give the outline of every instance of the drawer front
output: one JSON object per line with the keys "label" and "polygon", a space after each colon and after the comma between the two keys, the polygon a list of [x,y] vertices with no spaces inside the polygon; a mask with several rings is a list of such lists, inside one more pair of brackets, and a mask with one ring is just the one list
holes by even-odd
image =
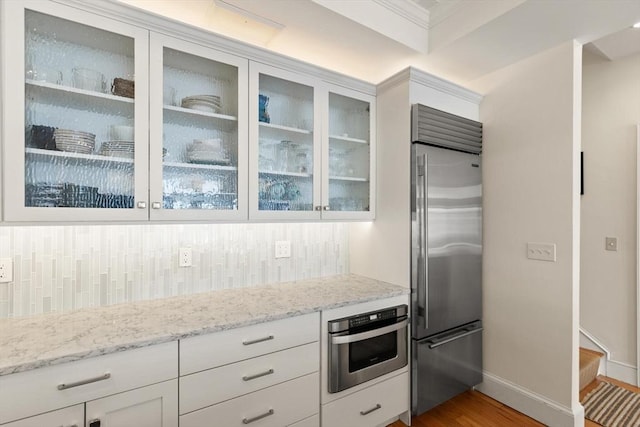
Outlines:
{"label": "drawer front", "polygon": [[322,408],[322,426],[327,427],[367,427],[376,426],[409,410],[409,375],[405,373],[325,405]]}
{"label": "drawer front", "polygon": [[320,425],[320,421],[319,416],[320,415],[316,414],[311,417],[305,419],[290,425],[287,427],[319,427]]}
{"label": "drawer front", "polygon": [[319,313],[309,314],[225,331],[186,339],[180,341],[180,376],[228,364],[273,352],[319,340]]}
{"label": "drawer front", "polygon": [[80,404],[71,407],[58,410],[6,424],[3,424],[2,427],[32,427],[36,426],[49,427],[80,427],[84,426],[84,404]]}
{"label": "drawer front", "polygon": [[231,427],[279,427],[286,426],[317,413],[319,404],[319,384],[318,373],[314,373],[281,384],[187,414],[180,417],[180,427],[214,427],[218,426]]}
{"label": "drawer front", "polygon": [[314,372],[319,370],[319,343],[315,342],[221,367],[193,374],[180,378],[180,413],[182,414],[246,394]]}
{"label": "drawer front", "polygon": [[0,424],[6,422],[65,407],[143,386],[175,378],[178,372],[178,357],[177,342],[163,344],[86,359],[1,377],[0,398]]}

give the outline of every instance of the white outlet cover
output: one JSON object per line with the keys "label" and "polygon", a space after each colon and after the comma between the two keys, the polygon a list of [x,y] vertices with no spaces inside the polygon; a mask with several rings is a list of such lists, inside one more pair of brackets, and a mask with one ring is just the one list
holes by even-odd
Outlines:
{"label": "white outlet cover", "polygon": [[0,258],[0,283],[5,283],[13,281],[13,262],[12,258]]}
{"label": "white outlet cover", "polygon": [[179,251],[179,267],[188,267],[192,266],[192,249],[190,248],[180,248]]}
{"label": "white outlet cover", "polygon": [[290,258],[291,256],[291,242],[289,241],[276,241],[275,244],[275,258]]}
{"label": "white outlet cover", "polygon": [[556,261],[556,245],[551,243],[533,243],[529,242],[527,245],[527,258],[529,259],[554,262]]}

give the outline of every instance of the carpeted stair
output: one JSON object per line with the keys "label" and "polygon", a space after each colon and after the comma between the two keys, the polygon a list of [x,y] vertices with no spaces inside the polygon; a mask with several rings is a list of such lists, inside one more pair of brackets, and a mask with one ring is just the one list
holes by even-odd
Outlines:
{"label": "carpeted stair", "polygon": [[580,353],[579,357],[580,361],[580,373],[579,388],[582,390],[593,381],[594,381],[598,373],[601,358],[604,354],[596,351],[583,348],[580,348]]}

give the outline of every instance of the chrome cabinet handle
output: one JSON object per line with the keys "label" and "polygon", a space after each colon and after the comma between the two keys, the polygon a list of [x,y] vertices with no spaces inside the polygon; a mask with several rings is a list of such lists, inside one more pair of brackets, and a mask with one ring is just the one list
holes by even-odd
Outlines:
{"label": "chrome cabinet handle", "polygon": [[369,414],[379,409],[381,409],[381,405],[380,404],[376,404],[376,406],[370,409],[364,411],[360,411],[360,415],[364,416]]}
{"label": "chrome cabinet handle", "polygon": [[273,335],[270,335],[265,337],[252,340],[245,340],[241,343],[244,345],[250,345],[259,343],[275,339]]}
{"label": "chrome cabinet handle", "polygon": [[330,340],[332,344],[345,344],[360,341],[367,339],[373,338],[379,336],[398,330],[405,328],[408,324],[409,320],[405,319],[398,323],[380,328],[370,331],[349,335],[331,336]]}
{"label": "chrome cabinet handle", "polygon": [[330,210],[330,206],[329,205],[325,205],[324,207],[323,205],[323,209],[324,211],[328,211]]}
{"label": "chrome cabinet handle", "polygon": [[152,208],[155,209],[160,209],[161,207],[161,203],[159,202],[153,202],[152,204]]}
{"label": "chrome cabinet handle", "polygon": [[147,205],[145,201],[140,201],[137,203],[137,207],[140,209],[146,209],[147,207]]}
{"label": "chrome cabinet handle", "polygon": [[100,376],[66,384],[66,383],[59,384],[57,387],[58,390],[64,390],[79,386],[101,381],[109,379],[112,375],[108,372]]}
{"label": "chrome cabinet handle", "polygon": [[269,369],[269,370],[256,374],[244,376],[242,377],[243,381],[251,381],[251,380],[266,376],[274,373],[274,369]]}
{"label": "chrome cabinet handle", "polygon": [[257,416],[250,418],[243,418],[242,422],[244,423],[242,424],[248,424],[274,414],[274,410],[270,408],[267,412]]}

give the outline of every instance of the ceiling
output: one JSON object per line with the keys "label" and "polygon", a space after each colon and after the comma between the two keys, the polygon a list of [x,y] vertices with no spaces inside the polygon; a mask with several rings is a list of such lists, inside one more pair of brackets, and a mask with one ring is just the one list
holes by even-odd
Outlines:
{"label": "ceiling", "polygon": [[463,85],[467,85],[484,75],[537,53],[574,39],[583,44],[591,43],[591,49],[612,60],[640,51],[640,30],[630,30],[632,24],[640,21],[640,0],[179,0],[119,0],[125,3],[316,65],[376,84],[410,65]]}

